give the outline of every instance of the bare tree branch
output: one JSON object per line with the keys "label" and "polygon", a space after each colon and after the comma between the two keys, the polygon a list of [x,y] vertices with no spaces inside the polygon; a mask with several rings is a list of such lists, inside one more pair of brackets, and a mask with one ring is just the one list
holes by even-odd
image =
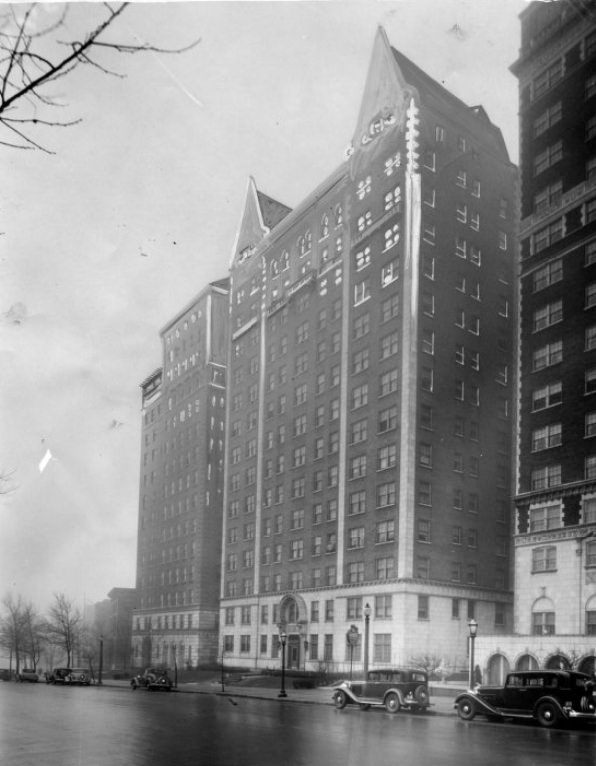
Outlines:
{"label": "bare tree branch", "polygon": [[89,65],[104,74],[120,77],[125,77],[100,63],[92,53],[110,49],[119,54],[133,54],[143,52],[174,54],[186,52],[199,44],[200,38],[183,48],[169,49],[145,42],[111,41],[105,37],[128,6],[129,1],[116,4],[102,3],[107,17],[81,38],[60,39],[66,27],[67,4],[62,10],[58,18],[40,29],[36,27],[35,16],[37,5],[23,6],[9,6],[9,12],[0,16],[0,126],[19,136],[23,144],[16,144],[0,137],[0,145],[16,148],[33,148],[48,151],[27,132],[15,128],[14,123],[45,127],[68,126],[76,124],[80,120],[58,121],[37,114],[38,108],[64,106],[45,92],[46,87],[70,73],[80,65]]}

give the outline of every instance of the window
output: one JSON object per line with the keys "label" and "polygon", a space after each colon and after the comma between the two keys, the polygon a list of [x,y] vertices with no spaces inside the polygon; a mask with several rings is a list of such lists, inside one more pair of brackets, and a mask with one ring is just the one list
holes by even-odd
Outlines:
{"label": "window", "polygon": [[432,368],[423,367],[421,371],[420,383],[422,390],[429,392],[433,392],[433,372]]}
{"label": "window", "polygon": [[368,382],[352,389],[351,398],[351,408],[356,409],[368,405]]}
{"label": "window", "polygon": [[371,260],[371,248],[368,246],[356,254],[355,259],[356,270],[360,270],[366,267],[370,264]]}
{"label": "window", "polygon": [[394,189],[386,193],[384,199],[384,206],[386,212],[394,208],[399,212],[401,204],[401,190],[400,186],[396,186]]}
{"label": "window", "polygon": [[395,482],[388,482],[377,486],[376,493],[376,503],[377,507],[382,507],[395,504],[396,500],[396,489]]}
{"label": "window", "polygon": [[[550,343],[536,350],[533,354],[533,363],[532,368],[534,372],[538,371],[547,367],[560,363],[563,358],[563,346],[562,341],[555,341],[557,342]],[[596,336],[595,338],[595,345],[596,343]]]}
{"label": "window", "polygon": [[537,137],[559,122],[562,117],[562,102],[559,101],[549,107],[534,120],[534,137]]}
{"label": "window", "polygon": [[384,251],[386,251],[398,244],[400,237],[400,226],[397,222],[395,224],[386,230],[385,229],[384,238],[385,240]]}
{"label": "window", "polygon": [[395,294],[381,303],[381,322],[385,323],[398,316],[399,310],[399,295]]}
{"label": "window", "polygon": [[422,505],[428,506],[432,505],[432,487],[430,482],[422,481],[419,484],[418,498],[418,502]]}
{"label": "window", "polygon": [[533,99],[537,99],[551,88],[563,78],[564,70],[563,58],[560,58],[551,65],[533,80],[532,85],[532,95]]}
{"label": "window", "polygon": [[585,292],[585,308],[590,308],[596,306],[596,282],[586,285]]}
{"label": "window", "polygon": [[[596,479],[596,455],[590,455],[585,457],[585,479]],[[596,515],[594,519],[596,522]]]}
{"label": "window", "polygon": [[585,436],[587,437],[596,436],[596,412],[592,412],[585,415]]}
{"label": "window", "polygon": [[396,331],[381,338],[380,343],[380,358],[384,359],[398,352],[398,332]]}
{"label": "window", "polygon": [[531,489],[536,490],[547,489],[545,488],[556,486],[561,484],[561,464],[552,464],[534,469],[531,473]]}
{"label": "window", "polygon": [[434,224],[428,223],[424,223],[423,228],[423,239],[426,243],[431,245],[435,245],[436,239],[436,228]]}
{"label": "window", "polygon": [[[532,431],[532,451],[535,452],[555,447],[560,446],[562,442],[562,428],[561,423],[553,423]],[[595,434],[596,432],[596,423],[595,425]]]}
{"label": "window", "polygon": [[532,236],[533,252],[535,254],[540,252],[551,245],[562,239],[565,233],[564,228],[564,219],[561,218],[556,221],[541,229]]}
{"label": "window", "polygon": [[561,281],[563,277],[563,265],[561,259],[556,259],[533,273],[533,292],[535,293],[540,291],[551,285]]}
{"label": "window", "polygon": [[354,354],[352,361],[352,374],[357,374],[364,371],[368,369],[369,363],[369,348],[364,348]]}
{"label": "window", "polygon": [[352,335],[353,339],[357,339],[364,336],[368,334],[370,327],[370,319],[368,313],[358,317],[354,320],[353,331]]}
{"label": "window", "polygon": [[590,541],[586,543],[586,567],[596,567],[596,541]]}
{"label": "window", "polygon": [[380,376],[379,385],[379,396],[385,396],[398,390],[398,370],[390,370]]}
{"label": "window", "polygon": [[349,508],[348,511],[349,515],[357,515],[366,512],[366,491],[362,490],[362,491],[355,492],[350,494]]}
{"label": "window", "polygon": [[367,459],[366,455],[360,455],[362,456],[357,456],[350,459],[349,470],[349,478],[353,479],[365,477],[367,468]]}
{"label": "window", "polygon": [[367,419],[363,419],[352,424],[351,429],[351,444],[355,444],[367,440]]}
{"label": "window", "polygon": [[538,213],[547,210],[549,207],[557,205],[560,203],[562,195],[562,180],[560,179],[548,185],[537,193],[534,198],[534,210]]}
{"label": "window", "polygon": [[555,612],[534,612],[532,615],[532,635],[555,635]]}
{"label": "window", "polygon": [[394,542],[395,538],[395,520],[388,520],[386,521],[378,522],[376,526],[376,530],[375,543],[380,544],[390,542]]}
{"label": "window", "polygon": [[596,137],[596,115],[592,115],[586,120],[585,127],[585,140],[588,141]]}
{"label": "window", "polygon": [[431,543],[431,524],[429,520],[425,519],[419,519],[417,527],[417,538],[418,542]]}
{"label": "window", "polygon": [[394,405],[379,412],[378,430],[380,434],[387,431],[395,429],[397,426],[397,406]]}
{"label": "window", "polygon": [[586,351],[592,350],[596,348],[596,325],[588,327],[585,331],[585,345],[584,347]]}
{"label": "window", "polygon": [[377,454],[377,470],[384,470],[395,466],[397,459],[397,447],[394,443],[386,446],[379,448]]}
{"label": "window", "polygon": [[541,532],[557,528],[561,526],[561,508],[559,504],[548,505],[530,508],[529,515],[529,531],[532,533]]}
{"label": "window", "polygon": [[424,443],[419,443],[419,461],[420,465],[426,468],[432,468],[432,445]]}
{"label": "window", "polygon": [[536,155],[534,159],[534,176],[538,175],[561,160],[563,156],[563,147],[562,140],[558,140],[543,151]]}
{"label": "window", "polygon": [[532,573],[552,571],[556,571],[556,546],[546,546],[533,549],[532,554]]}
{"label": "window", "polygon": [[[563,303],[561,299],[548,304],[533,313],[533,330],[535,333],[563,320]],[[595,304],[596,302],[596,289],[595,290]],[[596,282],[593,286],[596,288]],[[588,289],[586,287],[586,295]]]}
{"label": "window", "polygon": [[385,265],[381,269],[381,286],[384,287],[388,285],[399,278],[399,259],[396,258]]}
{"label": "window", "polygon": [[418,602],[417,615],[419,620],[429,620],[429,597],[425,595],[418,595]]}
{"label": "window", "polygon": [[360,548],[364,547],[364,527],[356,527],[348,530],[348,549]]}
{"label": "window", "polygon": [[430,330],[424,329],[422,331],[422,352],[432,355],[434,354],[434,332]]}
{"label": "window", "polygon": [[352,562],[347,565],[347,583],[352,584],[360,583],[364,581],[364,562]]}
{"label": "window", "polygon": [[358,305],[364,302],[370,298],[370,283],[368,279],[366,279],[361,282],[355,285],[354,286],[354,306]]}
{"label": "window", "polygon": [[[532,392],[532,411],[537,411],[560,404],[562,401],[562,383],[559,381],[537,389]],[[595,379],[596,377],[596,369],[595,372]]]}

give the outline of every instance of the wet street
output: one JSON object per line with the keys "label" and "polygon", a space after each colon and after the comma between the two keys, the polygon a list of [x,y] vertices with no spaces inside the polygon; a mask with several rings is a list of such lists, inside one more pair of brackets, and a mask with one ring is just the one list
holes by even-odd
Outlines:
{"label": "wet street", "polygon": [[391,715],[383,711],[335,710],[333,706],[219,696],[215,694],[153,693],[112,687],[70,688],[2,682],[0,686],[0,761],[3,766],[360,766],[395,764],[460,766],[539,766],[592,766],[596,761],[596,734],[595,729],[545,730],[533,725],[488,723],[481,718],[466,724],[454,716],[401,714]]}

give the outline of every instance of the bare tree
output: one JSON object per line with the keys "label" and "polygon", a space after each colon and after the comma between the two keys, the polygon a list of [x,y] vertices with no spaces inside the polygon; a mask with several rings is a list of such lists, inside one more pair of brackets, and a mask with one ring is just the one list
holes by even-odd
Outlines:
{"label": "bare tree", "polygon": [[40,617],[31,603],[24,606],[23,615],[23,640],[24,638],[23,650],[24,654],[27,658],[27,665],[32,668],[36,669],[41,657],[42,652],[47,640],[47,624]]}
{"label": "bare tree", "polygon": [[74,649],[79,637],[79,632],[82,621],[82,617],[80,612],[64,594],[54,594],[54,605],[49,609],[48,632],[48,637],[50,641],[62,647],[66,654],[66,664],[70,667]]}
{"label": "bare tree", "polygon": [[0,621],[0,643],[4,648],[10,652],[11,659],[14,658],[16,665],[16,672],[18,675],[20,668],[20,659],[25,647],[26,639],[26,632],[25,607],[20,596],[16,599],[10,594],[3,598],[2,605],[4,609],[4,613]]}
{"label": "bare tree", "polygon": [[[134,54],[140,52],[181,53],[197,45],[200,39],[183,48],[170,50],[147,43],[110,39],[115,25],[130,3],[101,4],[105,17],[80,37],[74,36],[65,23],[70,7],[64,3],[54,21],[39,23],[37,5],[9,5],[0,17],[0,126],[5,130],[0,137],[0,144],[18,149],[38,149],[52,153],[31,135],[40,127],[66,127],[76,124],[81,120],[62,120],[52,116],[63,106],[49,88],[51,84],[64,77],[80,66],[87,65],[105,74],[123,76],[108,69],[101,61],[101,51],[109,50],[122,54]],[[68,39],[60,39],[64,33]]]}

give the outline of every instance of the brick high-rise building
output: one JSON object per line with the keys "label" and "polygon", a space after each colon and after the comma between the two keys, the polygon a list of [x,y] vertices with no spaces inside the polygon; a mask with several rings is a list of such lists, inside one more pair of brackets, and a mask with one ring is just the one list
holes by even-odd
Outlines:
{"label": "brick high-rise building", "polygon": [[225,396],[228,331],[228,279],[210,284],[162,329],[163,365],[141,384],[143,417],[137,563],[137,607],[133,612],[132,641],[132,665],[139,666],[156,664],[188,666],[214,661],[218,654],[218,627],[223,480]]}
{"label": "brick high-rise building", "polygon": [[[365,658],[363,615],[370,609],[370,664],[405,663],[426,654],[441,658],[450,668],[465,666],[468,619],[473,617],[496,633],[511,631],[510,520],[516,245],[514,224],[516,169],[510,162],[501,134],[481,106],[464,104],[389,45],[383,30],[378,31],[354,136],[346,161],[293,210],[262,194],[250,180],[231,267],[231,351],[229,361],[221,621],[226,663],[258,667],[279,666],[279,633],[286,632],[289,667],[313,669],[322,661],[336,670],[362,666]],[[353,646],[345,638],[354,625],[359,638]]]}
{"label": "brick high-rise building", "polygon": [[520,385],[515,544],[515,632],[521,638],[491,660],[495,668],[576,665],[585,670],[594,670],[593,638],[596,633],[596,3],[592,0],[561,0],[555,3],[530,3],[521,15],[521,54],[511,69],[519,79],[521,156],[521,239],[519,361]]}

